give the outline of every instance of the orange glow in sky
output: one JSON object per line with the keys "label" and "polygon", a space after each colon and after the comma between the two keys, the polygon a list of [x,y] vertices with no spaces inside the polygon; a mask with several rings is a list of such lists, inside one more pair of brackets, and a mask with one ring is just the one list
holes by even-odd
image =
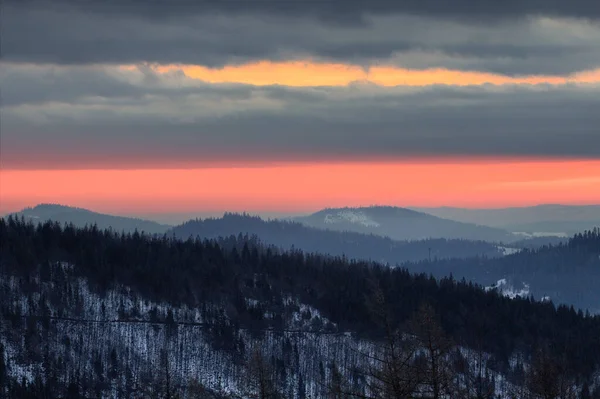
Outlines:
{"label": "orange glow in sky", "polygon": [[88,208],[104,212],[133,212],[241,211],[306,212],[326,207],[373,205],[495,207],[529,205],[544,203],[579,204],[600,203],[600,160],[575,161],[541,160],[531,161],[517,160],[495,161],[475,160],[431,160],[376,163],[312,163],[257,167],[182,169],[99,170],[0,170],[0,212],[3,213],[44,202],[57,203]]}
{"label": "orange glow in sky", "polygon": [[[344,86],[354,82],[366,82],[383,86],[405,86],[452,85],[461,86],[491,84],[496,85],[519,84],[550,84],[555,85],[571,83],[587,84],[600,83],[600,69],[582,72],[565,76],[539,75],[515,77],[483,72],[440,69],[408,69],[392,66],[373,66],[365,69],[357,65],[292,61],[282,62],[262,61],[243,65],[229,65],[222,68],[211,68],[195,65],[166,65],[156,66],[155,70],[160,73],[181,70],[189,77],[211,83],[240,83],[260,86],[265,85],[282,85],[295,87],[310,86]],[[135,66],[123,66],[124,69],[133,69]]]}

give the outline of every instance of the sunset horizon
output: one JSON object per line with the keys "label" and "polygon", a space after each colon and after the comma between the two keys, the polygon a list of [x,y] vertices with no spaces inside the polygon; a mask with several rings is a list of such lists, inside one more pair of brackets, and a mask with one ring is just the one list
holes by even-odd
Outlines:
{"label": "sunset horizon", "polygon": [[[148,9],[134,2],[125,8],[109,3],[86,7],[62,0],[53,5],[36,0],[30,9],[12,1],[4,6],[7,29],[1,62],[2,114],[0,121],[0,213],[38,202],[57,202],[114,212],[242,211],[304,212],[330,206],[355,206],[377,203],[404,206],[508,207],[545,203],[583,204],[600,203],[600,45],[600,27],[595,22],[567,12],[486,11],[441,9],[434,12],[415,4],[384,12],[377,6],[349,7],[348,20],[319,3],[305,10],[288,4],[295,11],[288,15],[268,1],[249,9],[228,4],[169,6],[160,2]],[[25,26],[36,26],[36,34],[18,34]]]}
{"label": "sunset horizon", "polygon": [[[528,206],[547,204],[581,205],[600,204],[600,160],[526,160],[450,159],[417,158],[409,161],[395,162],[279,163],[275,165],[256,165],[252,167],[222,167],[171,169],[0,170],[0,178],[4,183],[0,195],[1,213],[13,212],[38,203],[56,203],[121,214],[131,213],[222,212],[258,212],[305,213],[329,207],[355,207],[375,205],[387,205],[405,207],[458,207],[483,209]],[[454,176],[456,180],[448,180],[441,170]]]}

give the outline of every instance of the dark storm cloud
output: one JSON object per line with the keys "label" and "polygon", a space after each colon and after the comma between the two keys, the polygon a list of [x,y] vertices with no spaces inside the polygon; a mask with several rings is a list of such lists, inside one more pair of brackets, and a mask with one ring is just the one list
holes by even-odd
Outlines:
{"label": "dark storm cloud", "polygon": [[[252,2],[232,1],[100,1],[11,1],[5,2],[2,15],[2,54],[5,61],[69,64],[154,62],[199,64],[213,66],[267,59],[276,61],[312,57],[328,60],[366,64],[385,61],[394,56],[400,65],[417,68],[440,67],[479,70],[510,74],[564,74],[598,67],[600,63],[600,26],[595,18],[600,2],[540,1],[485,1],[481,2],[361,1]],[[575,20],[555,24],[524,16],[531,15],[585,16],[593,21]],[[476,15],[488,18],[507,17],[481,23],[477,18],[457,19]],[[323,21],[324,17],[347,22],[341,25]]]}
{"label": "dark storm cloud", "polygon": [[[600,113],[600,88],[571,85],[523,87],[473,87],[383,88],[366,85],[337,88],[298,88],[200,84],[180,76],[160,77],[145,68],[135,72],[117,72],[97,67],[57,69],[36,67],[28,69],[10,68],[0,74],[3,98],[0,155],[3,168],[27,168],[161,166],[229,160],[261,160],[378,159],[422,154],[439,156],[462,155],[591,157],[600,158]],[[21,97],[10,99],[21,91]]]}
{"label": "dark storm cloud", "polygon": [[[184,87],[169,87],[160,84],[160,79],[152,69],[143,65],[139,66],[137,71],[140,82],[136,84],[108,73],[101,67],[67,68],[53,67],[45,68],[26,66],[16,66],[7,64],[0,71],[2,106],[7,107],[22,105],[33,105],[51,102],[57,103],[76,104],[86,97],[92,97],[115,101],[124,100],[133,105],[140,106],[148,102],[148,96],[160,96],[167,98],[174,96],[179,99],[192,95],[200,95],[205,99],[215,101],[222,97],[230,99],[249,99],[252,91],[251,86],[237,85],[221,85],[217,86],[200,83],[196,83],[192,86]],[[177,73],[171,73],[171,77],[184,76]]]}
{"label": "dark storm cloud", "polygon": [[[62,6],[109,14],[126,14],[144,18],[161,19],[206,13],[274,15],[314,17],[329,21],[335,21],[345,24],[360,23],[364,15],[413,14],[417,15],[474,19],[482,18],[492,20],[503,18],[515,18],[536,15],[588,18],[592,19],[600,18],[600,4],[594,0],[506,0],[502,1],[492,0],[371,0],[367,1],[357,0],[259,0],[255,1],[235,0],[104,0],[92,1],[70,0],[51,0],[55,6]],[[20,4],[26,7],[34,7],[48,4],[48,0],[4,0],[8,4]]]}

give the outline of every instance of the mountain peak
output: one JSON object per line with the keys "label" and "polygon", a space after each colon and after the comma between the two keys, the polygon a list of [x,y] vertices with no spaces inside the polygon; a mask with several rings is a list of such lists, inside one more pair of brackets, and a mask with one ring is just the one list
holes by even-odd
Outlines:
{"label": "mountain peak", "polygon": [[98,213],[87,209],[52,203],[41,203],[33,207],[29,207],[12,215],[21,218],[22,217],[38,222],[50,221],[73,224],[78,227],[82,227],[88,225],[97,225],[100,229],[111,228],[116,231],[132,232],[136,230],[152,234],[158,233],[159,234],[164,233],[170,226],[160,224],[152,221],[135,218]]}
{"label": "mountain peak", "polygon": [[41,203],[32,207],[26,208],[22,210],[22,212],[27,211],[79,211],[92,212],[92,211],[82,208],[65,205],[54,203]]}
{"label": "mountain peak", "polygon": [[514,240],[514,237],[505,230],[472,224],[458,222],[438,217],[421,212],[401,207],[375,205],[377,206],[359,207],[327,208],[307,216],[294,219],[299,222],[309,226],[324,229],[361,232],[362,233],[383,235],[398,240],[414,240],[430,238],[455,238],[493,241],[497,242]]}

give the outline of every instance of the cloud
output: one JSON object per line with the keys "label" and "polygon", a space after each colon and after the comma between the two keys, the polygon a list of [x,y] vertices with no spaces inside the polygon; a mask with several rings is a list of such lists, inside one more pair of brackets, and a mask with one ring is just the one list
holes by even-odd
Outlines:
{"label": "cloud", "polygon": [[392,65],[382,66],[362,67],[354,65],[306,62],[279,62],[263,62],[217,68],[208,68],[200,66],[170,65],[158,66],[152,69],[162,73],[179,72],[189,77],[211,83],[239,83],[262,86],[267,85],[282,85],[294,87],[325,86],[343,86],[358,82],[365,82],[385,86],[413,86],[446,85],[463,86],[489,84],[499,85],[514,84],[535,84],[600,83],[600,69],[581,72],[565,76],[552,76],[538,75],[514,77],[483,72],[440,69],[425,69],[421,70],[400,68]]}
{"label": "cloud", "polygon": [[[219,105],[209,111],[218,113],[227,109],[227,103],[256,100],[256,95],[275,92],[284,93],[286,87],[307,87],[314,90],[321,86],[353,86],[355,92],[362,93],[371,86],[408,86],[421,87],[435,85],[467,86],[480,85],[537,85],[541,84],[564,85],[569,83],[580,84],[600,84],[600,69],[566,76],[536,76],[510,77],[486,73],[443,70],[409,70],[387,66],[364,68],[352,65],[305,63],[296,62],[272,63],[263,62],[219,69],[210,69],[205,67],[172,65],[160,66],[145,64],[115,67],[98,65],[68,66],[25,64],[2,64],[0,71],[3,106],[9,107],[47,103],[62,103],[80,105],[101,100],[119,102],[123,106],[135,106],[148,105],[159,98],[180,100],[201,97],[204,102]],[[265,91],[251,86],[269,86]]]}
{"label": "cloud", "polygon": [[443,156],[463,155],[480,156],[600,157],[600,114],[600,87],[596,84],[469,86],[384,87],[363,83],[340,87],[317,87],[253,86],[234,84],[206,84],[173,71],[167,74],[158,74],[146,67],[135,69],[101,66],[22,66],[10,67],[0,69],[0,85],[3,89],[0,156],[3,169],[34,168],[136,167],[220,163],[310,160],[395,159],[420,155]]}
{"label": "cloud", "polygon": [[172,94],[181,100],[189,96],[199,96],[208,101],[218,102],[222,95],[228,100],[249,100],[253,91],[250,86],[224,84],[216,86],[186,77],[182,71],[174,70],[157,73],[154,68],[144,64],[132,67],[116,67],[92,65],[64,67],[51,65],[19,64],[3,64],[0,70],[0,81],[2,89],[2,106],[7,107],[48,103],[79,104],[83,106],[88,99],[92,103],[112,101],[124,105],[143,106],[160,97],[168,100]]}
{"label": "cloud", "polygon": [[[463,18],[477,18],[492,19],[522,17],[532,15],[561,16],[587,18],[600,18],[600,5],[594,0],[572,0],[567,2],[560,0],[511,0],[500,2],[493,0],[481,0],[475,3],[471,0],[457,0],[450,2],[443,0],[423,0],[419,1],[405,0],[392,1],[386,0],[372,0],[367,2],[342,0],[314,1],[272,0],[250,2],[231,0],[214,1],[210,0],[105,0],[101,2],[83,2],[76,0],[54,0],[52,5],[91,10],[109,15],[129,15],[152,19],[164,19],[204,13],[276,15],[288,15],[319,18],[324,20],[350,24],[360,22],[362,16],[367,15],[409,14]],[[4,0],[8,5],[18,3],[34,8],[48,3],[44,0]]]}
{"label": "cloud", "polygon": [[[216,67],[262,60],[281,61],[313,59],[365,65],[392,63],[405,68],[448,68],[510,74],[564,74],[596,68],[600,65],[600,24],[594,17],[597,2],[527,1],[522,3],[487,1],[478,7],[454,2],[379,2],[291,1],[254,1],[251,8],[238,1],[198,2],[143,2],[118,2],[86,3],[68,1],[44,2],[34,0],[21,2],[9,1],[3,7],[3,22],[2,48],[4,61],[67,64],[136,64],[141,62],[202,65]],[[361,23],[332,24],[321,19],[330,14],[330,18],[352,21],[351,15],[360,16]],[[508,17],[500,20],[455,19],[449,16],[472,17],[478,13],[491,18],[495,15]],[[586,11],[591,20],[573,19]],[[338,13],[326,12],[333,5]]]}

